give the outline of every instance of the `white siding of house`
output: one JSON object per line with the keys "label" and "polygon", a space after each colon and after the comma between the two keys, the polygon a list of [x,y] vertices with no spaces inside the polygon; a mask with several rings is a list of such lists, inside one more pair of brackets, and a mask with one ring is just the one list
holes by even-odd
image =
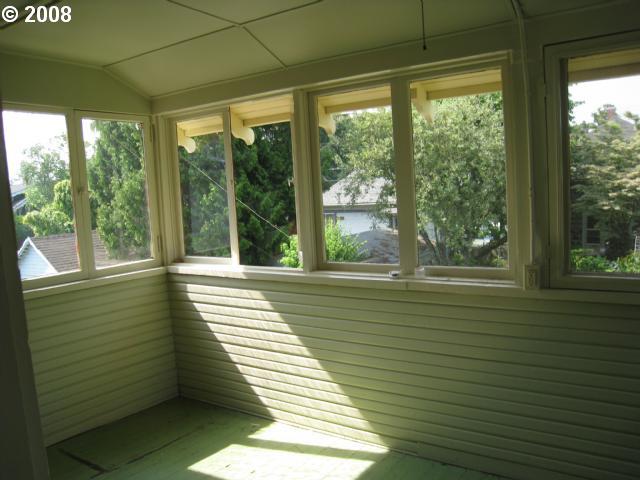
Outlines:
{"label": "white siding of house", "polygon": [[37,251],[33,247],[29,245],[18,260],[18,264],[20,271],[21,278],[24,279],[33,278],[58,273],[45,258]]}
{"label": "white siding of house", "polygon": [[356,234],[373,230],[375,228],[382,230],[390,230],[387,224],[381,221],[377,221],[366,212],[352,211],[340,211],[335,213],[339,223],[347,234]]}
{"label": "white siding of house", "polygon": [[640,418],[640,316],[637,306],[367,289],[230,279],[171,274],[169,287],[174,328],[180,393],[185,396],[408,451],[441,461],[502,474],[519,479],[589,479],[630,480],[639,478]]}
{"label": "white siding of house", "polygon": [[25,300],[30,343],[45,441],[49,445],[74,435],[133,413],[173,397],[177,394],[175,362],[165,274],[162,275]]}

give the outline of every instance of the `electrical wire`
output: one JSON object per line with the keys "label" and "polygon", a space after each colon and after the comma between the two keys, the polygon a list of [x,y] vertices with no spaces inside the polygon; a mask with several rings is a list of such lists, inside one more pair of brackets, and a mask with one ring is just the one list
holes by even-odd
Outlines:
{"label": "electrical wire", "polygon": [[[248,210],[258,218],[283,235],[288,239],[290,238],[290,235],[285,232],[280,228],[272,223],[267,219],[261,215],[251,207],[245,203],[240,200],[236,195],[235,198],[236,202]],[[187,164],[195,169],[222,191],[227,194],[229,193],[226,188],[209,176],[206,172],[196,165],[187,159],[183,157],[182,158]]]}
{"label": "electrical wire", "polygon": [[425,27],[424,6],[424,0],[420,0],[421,6],[421,11],[422,31],[422,46],[423,50],[427,50],[426,40]]}

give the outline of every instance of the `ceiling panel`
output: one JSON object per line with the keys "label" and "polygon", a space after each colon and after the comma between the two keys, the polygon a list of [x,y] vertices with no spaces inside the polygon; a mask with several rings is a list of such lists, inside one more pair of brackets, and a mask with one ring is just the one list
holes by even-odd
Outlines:
{"label": "ceiling panel", "polygon": [[582,7],[595,5],[609,2],[611,0],[564,0],[560,1],[556,0],[519,0],[523,10],[525,17],[531,17],[569,10],[570,10]]}
{"label": "ceiling panel", "polygon": [[230,26],[230,24],[201,13],[164,1],[152,0],[67,0],[64,4],[72,7],[72,19],[71,23],[16,24],[0,31],[0,49],[98,65],[105,65],[180,41]]}
{"label": "ceiling panel", "polygon": [[[420,4],[419,0],[398,0],[394,1],[380,0],[326,0],[317,4],[251,23],[247,27],[286,63],[290,65],[419,39],[422,33]],[[425,0],[425,12],[427,35],[432,36],[504,21],[512,19],[512,14],[505,0],[458,0],[454,3],[449,0]]]}
{"label": "ceiling panel", "polygon": [[317,0],[218,0],[214,1],[208,0],[173,0],[177,3],[189,6],[238,23],[242,23],[296,7],[313,3]]}
{"label": "ceiling panel", "polygon": [[280,68],[280,64],[240,27],[233,28],[209,35],[141,56],[107,67],[111,72],[131,83],[152,96],[222,80]]}

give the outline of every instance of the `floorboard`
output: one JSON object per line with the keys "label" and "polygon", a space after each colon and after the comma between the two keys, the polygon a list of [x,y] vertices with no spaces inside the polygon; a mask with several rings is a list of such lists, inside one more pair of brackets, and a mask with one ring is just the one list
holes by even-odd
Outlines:
{"label": "floorboard", "polygon": [[48,451],[51,480],[84,480],[96,478],[103,480],[242,480],[246,479],[267,480],[372,480],[392,478],[398,480],[497,480],[495,476],[444,464],[296,427],[190,400],[177,398],[121,420],[82,434],[49,447]]}

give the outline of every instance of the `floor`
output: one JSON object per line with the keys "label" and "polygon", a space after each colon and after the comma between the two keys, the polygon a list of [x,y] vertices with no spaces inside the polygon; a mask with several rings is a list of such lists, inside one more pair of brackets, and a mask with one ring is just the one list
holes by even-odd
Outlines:
{"label": "floor", "polygon": [[175,399],[129,417],[61,442],[48,448],[51,480],[120,479],[242,480],[246,479],[267,480],[285,479],[308,480],[394,479],[455,480],[491,480],[499,477],[426,460],[377,447],[279,423],[187,399]]}

